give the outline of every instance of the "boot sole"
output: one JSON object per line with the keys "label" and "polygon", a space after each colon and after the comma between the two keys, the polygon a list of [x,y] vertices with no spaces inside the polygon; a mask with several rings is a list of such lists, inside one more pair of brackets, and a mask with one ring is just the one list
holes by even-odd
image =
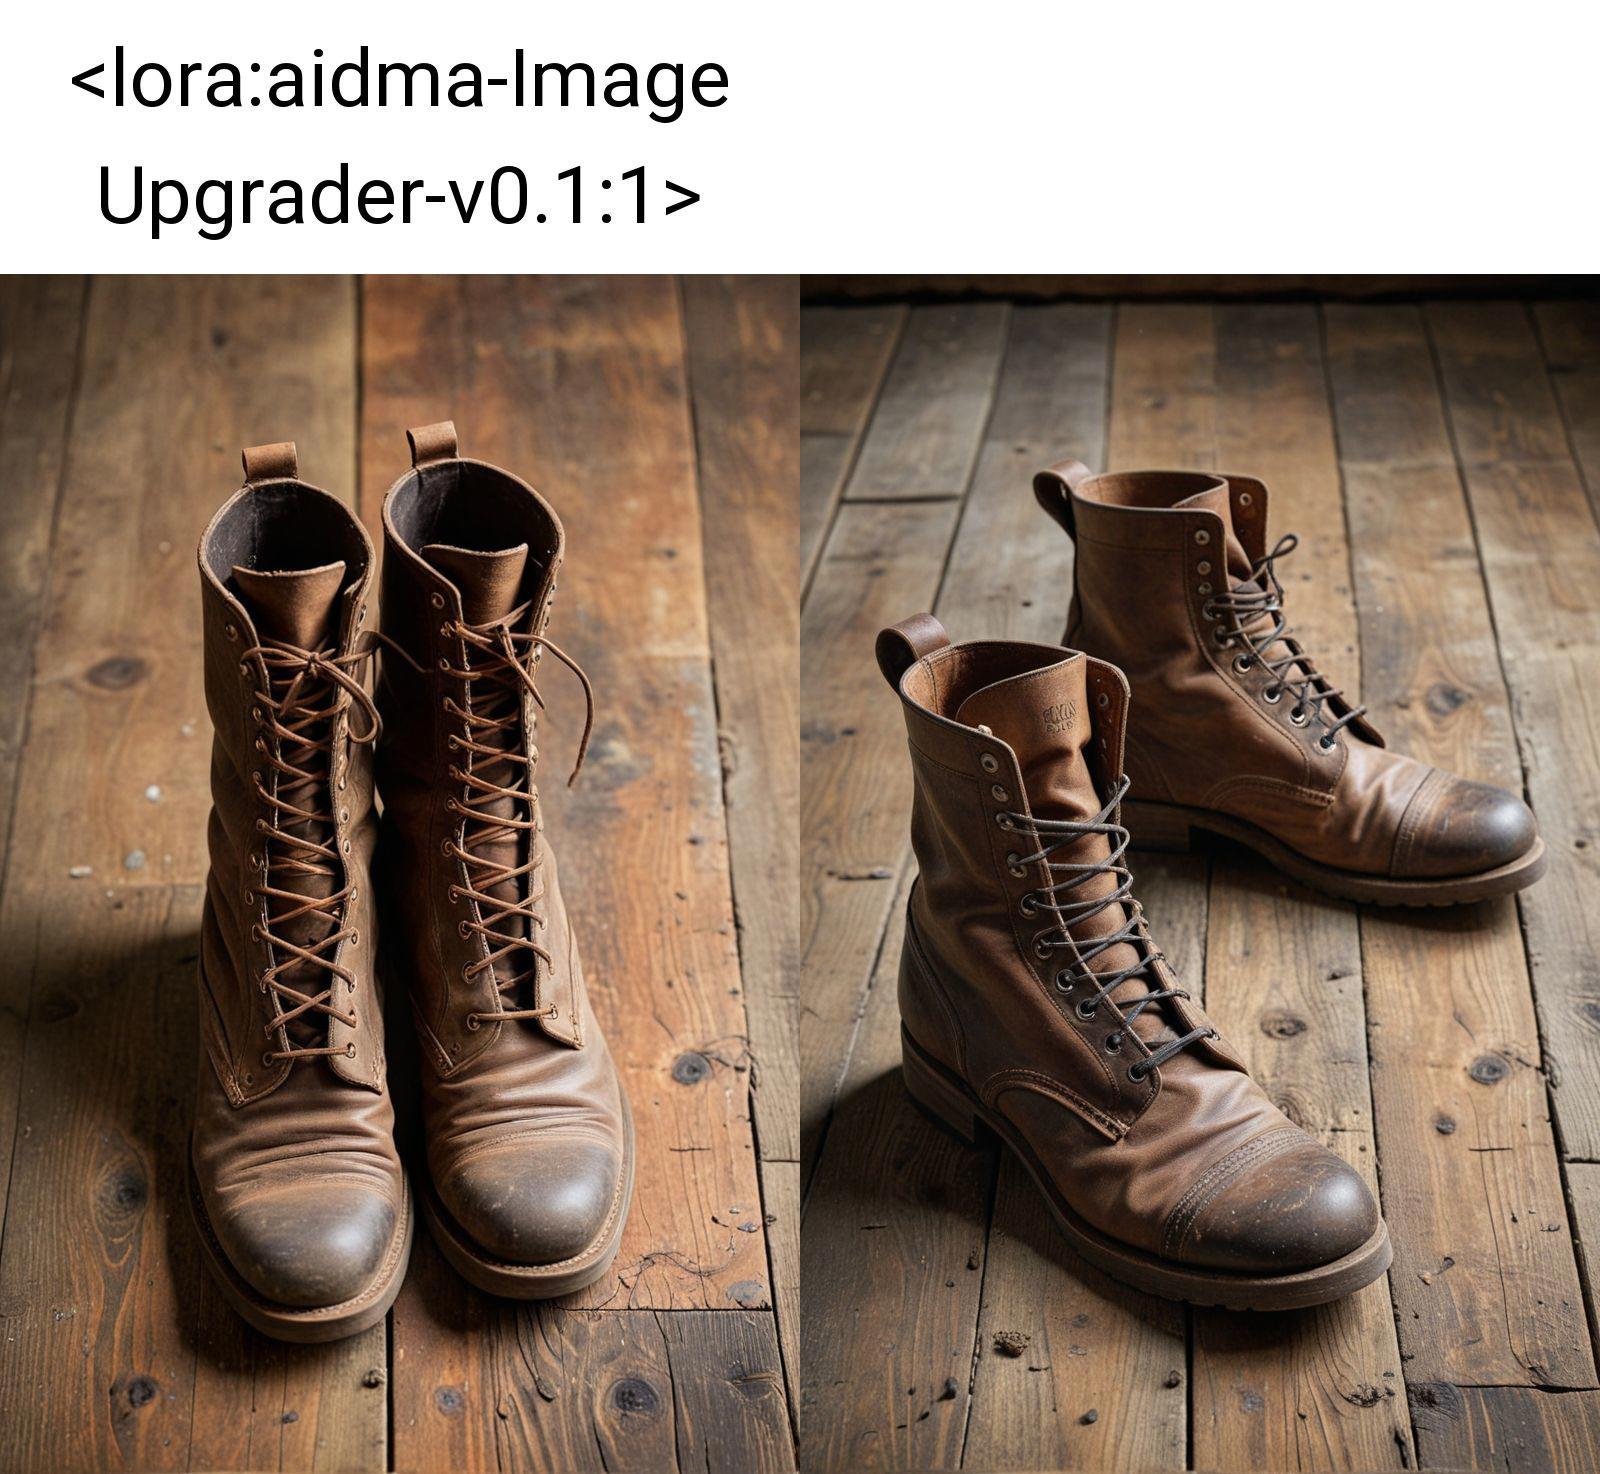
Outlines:
{"label": "boot sole", "polygon": [[433,1238],[455,1271],[471,1285],[490,1294],[517,1300],[541,1300],[571,1293],[595,1283],[609,1271],[618,1251],[631,1202],[634,1180],[634,1137],[631,1107],[623,1095],[624,1135],[624,1163],[610,1212],[594,1242],[580,1254],[549,1265],[522,1265],[496,1259],[467,1235],[444,1206],[426,1173],[422,1174],[421,1208]]}
{"label": "boot sole", "polygon": [[940,1126],[969,1146],[977,1146],[986,1135],[994,1137],[1018,1157],[1033,1178],[1064,1237],[1085,1260],[1122,1283],[1166,1299],[1231,1310],[1276,1311],[1300,1309],[1336,1301],[1378,1279],[1390,1266],[1393,1251],[1383,1223],[1368,1241],[1353,1252],[1324,1266],[1283,1275],[1253,1276],[1174,1263],[1123,1244],[1087,1223],[1065,1201],[1022,1138],[1004,1118],[986,1108],[962,1081],[921,1050],[902,1027],[902,1076],[911,1099]]}
{"label": "boot sole", "polygon": [[191,1150],[186,1156],[189,1206],[203,1252],[211,1272],[233,1309],[255,1330],[279,1340],[299,1344],[331,1342],[353,1336],[381,1322],[399,1294],[409,1262],[415,1221],[409,1184],[403,1181],[399,1222],[376,1278],[361,1295],[331,1306],[306,1308],[287,1306],[263,1297],[233,1266],[211,1226],[195,1174]]}
{"label": "boot sole", "polygon": [[1123,803],[1122,823],[1129,829],[1134,850],[1184,853],[1192,848],[1197,830],[1217,834],[1256,851],[1284,873],[1307,886],[1342,899],[1379,904],[1418,907],[1464,904],[1516,893],[1539,879],[1546,868],[1547,851],[1542,837],[1523,855],[1504,865],[1466,876],[1407,879],[1380,877],[1343,870],[1308,859],[1261,828],[1217,811],[1145,800],[1128,800]]}

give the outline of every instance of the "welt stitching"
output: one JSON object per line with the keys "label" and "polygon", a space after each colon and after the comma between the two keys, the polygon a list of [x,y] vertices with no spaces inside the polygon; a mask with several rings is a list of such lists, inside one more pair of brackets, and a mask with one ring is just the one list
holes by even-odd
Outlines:
{"label": "welt stitching", "polygon": [[1215,1197],[1247,1167],[1276,1155],[1295,1143],[1299,1135],[1291,1125],[1258,1136],[1227,1154],[1196,1181],[1170,1214],[1163,1238],[1164,1253],[1175,1253],[1188,1236],[1199,1216]]}

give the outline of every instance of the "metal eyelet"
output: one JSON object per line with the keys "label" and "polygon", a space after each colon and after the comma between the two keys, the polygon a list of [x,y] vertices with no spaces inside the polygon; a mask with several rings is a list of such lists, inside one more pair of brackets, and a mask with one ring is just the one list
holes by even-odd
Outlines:
{"label": "metal eyelet", "polygon": [[357,929],[352,931],[349,941],[350,946],[354,948],[358,947],[360,943],[360,937],[359,930]]}
{"label": "metal eyelet", "polygon": [[350,814],[347,808],[340,811],[340,823],[348,823],[350,818]]}
{"label": "metal eyelet", "polygon": [[1330,751],[1334,750],[1336,743],[1335,739],[1329,734],[1325,734],[1318,739],[1318,747],[1324,751]]}
{"label": "metal eyelet", "polygon": [[243,900],[245,905],[249,906],[254,904],[255,900],[255,896],[253,890],[246,888],[243,893]]}
{"label": "metal eyelet", "polygon": [[1204,529],[1197,529],[1194,534],[1194,540],[1196,544],[1203,546],[1208,544],[1210,540],[1210,535],[1208,531]]}
{"label": "metal eyelet", "polygon": [[1239,501],[1241,506],[1249,507],[1252,503],[1252,494],[1248,492],[1242,491],[1239,494]]}
{"label": "metal eyelet", "polygon": [[1206,596],[1211,594],[1213,590],[1212,585],[1208,582],[1201,582],[1197,587],[1197,592],[1201,595]]}
{"label": "metal eyelet", "polygon": [[1231,633],[1225,629],[1220,627],[1214,631],[1214,641],[1220,647],[1226,648],[1232,643],[1233,637]]}
{"label": "metal eyelet", "polygon": [[442,853],[448,857],[452,855],[454,844],[453,838],[447,838],[442,841],[441,848]]}
{"label": "metal eyelet", "polygon": [[231,641],[237,641],[238,637],[238,631],[236,626],[231,622],[225,625],[225,635]]}
{"label": "metal eyelet", "polygon": [[1289,713],[1289,719],[1296,727],[1304,727],[1309,719],[1308,713],[1301,707],[1296,706]]}
{"label": "metal eyelet", "polygon": [[447,898],[451,904],[455,904],[460,898],[460,890],[458,886],[451,884],[447,890]]}
{"label": "metal eyelet", "polygon": [[268,1050],[263,1052],[261,1059],[262,1064],[269,1069],[273,1068],[277,1060],[277,1056],[275,1051]]}
{"label": "metal eyelet", "polygon": [[1109,693],[1102,692],[1097,697],[1097,706],[1102,710],[1108,708],[1110,701]]}
{"label": "metal eyelet", "polygon": [[1091,1000],[1086,999],[1080,1001],[1075,1007],[1075,1011],[1078,1017],[1085,1021],[1090,1021],[1097,1015],[1097,1005]]}
{"label": "metal eyelet", "polygon": [[1011,875],[1015,878],[1025,878],[1027,873],[1021,863],[1020,856],[1013,852],[1006,855],[1006,864]]}
{"label": "metal eyelet", "polygon": [[349,839],[345,839],[342,846],[342,849],[345,854],[350,854],[352,850],[352,844]]}
{"label": "metal eyelet", "polygon": [[470,972],[471,964],[467,963],[462,965],[461,972],[461,980],[469,984],[473,981]]}
{"label": "metal eyelet", "polygon": [[1197,565],[1197,572],[1202,576],[1210,575],[1211,570],[1211,565],[1208,561],[1202,560]]}
{"label": "metal eyelet", "polygon": [[1273,705],[1277,704],[1282,698],[1282,687],[1265,687],[1260,694],[1262,699],[1266,704]]}
{"label": "metal eyelet", "polygon": [[442,672],[448,672],[450,668],[448,660],[442,656],[438,662],[438,669]]}
{"label": "metal eyelet", "polygon": [[1075,984],[1068,969],[1061,969],[1056,974],[1054,980],[1055,987],[1064,994],[1069,994],[1073,991]]}
{"label": "metal eyelet", "polygon": [[356,1056],[356,1048],[354,1043],[350,1042],[346,1048],[346,1057],[353,1060]]}
{"label": "metal eyelet", "polygon": [[466,1015],[465,1021],[465,1025],[468,1030],[475,1032],[479,1030],[480,1026],[480,1015],[475,1012],[471,1012]]}
{"label": "metal eyelet", "polygon": [[1006,790],[998,785],[993,785],[991,789],[992,797],[998,802],[1004,803],[1009,801],[1009,796]]}
{"label": "metal eyelet", "polygon": [[262,932],[259,924],[252,924],[250,931],[250,936],[252,941],[259,942],[262,940]]}
{"label": "metal eyelet", "polygon": [[1248,672],[1254,663],[1253,657],[1241,653],[1232,663],[1235,671],[1242,674]]}
{"label": "metal eyelet", "polygon": [[1128,1078],[1135,1083],[1142,1083],[1149,1072],[1149,1067],[1142,1061],[1137,1061],[1128,1068]]}
{"label": "metal eyelet", "polygon": [[1104,1042],[1104,1046],[1108,1053],[1115,1054],[1120,1053],[1122,1046],[1122,1033],[1118,1031],[1108,1035]]}
{"label": "metal eyelet", "polygon": [[992,774],[999,770],[999,762],[992,754],[985,752],[980,755],[980,763],[985,771]]}
{"label": "metal eyelet", "polygon": [[1019,900],[1019,913],[1025,917],[1032,918],[1037,914],[1038,904],[1032,892],[1023,895]]}
{"label": "metal eyelet", "polygon": [[450,734],[447,738],[447,748],[452,751],[458,751],[460,746],[459,737]]}
{"label": "metal eyelet", "polygon": [[1035,939],[1034,946],[1035,955],[1042,960],[1048,960],[1051,954],[1052,949],[1047,939],[1041,936]]}
{"label": "metal eyelet", "polygon": [[1009,815],[1005,813],[998,813],[996,816],[996,823],[1003,829],[1009,831],[1014,830],[1015,826]]}
{"label": "metal eyelet", "polygon": [[252,706],[251,711],[252,719],[258,724],[262,722],[263,718],[261,710],[258,706]]}
{"label": "metal eyelet", "polygon": [[464,939],[469,938],[471,929],[469,922],[464,919],[458,922],[458,934]]}
{"label": "metal eyelet", "polygon": [[435,609],[443,609],[445,606],[445,600],[442,594],[435,592],[430,595],[430,602]]}
{"label": "metal eyelet", "polygon": [[[1214,622],[1219,617],[1216,613],[1206,608],[1202,608],[1201,613],[1202,618],[1209,622]],[[1221,632],[1217,631],[1219,637]]]}

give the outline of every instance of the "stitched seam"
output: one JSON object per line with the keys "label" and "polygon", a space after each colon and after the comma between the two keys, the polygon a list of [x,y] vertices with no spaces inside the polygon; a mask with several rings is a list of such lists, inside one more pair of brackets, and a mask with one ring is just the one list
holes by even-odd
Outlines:
{"label": "stitched seam", "polygon": [[1283,780],[1261,776],[1238,776],[1222,780],[1208,791],[1203,802],[1205,807],[1219,807],[1222,798],[1237,791],[1250,792],[1265,792],[1290,798],[1316,808],[1332,808],[1334,801],[1333,792],[1312,789]]}
{"label": "stitched seam", "polygon": [[1039,1072],[1023,1069],[999,1071],[984,1082],[980,1094],[986,1105],[997,1109],[998,1096],[1009,1086],[1029,1086],[1038,1088],[1040,1092],[1068,1106],[1120,1140],[1126,1133],[1126,1125],[1110,1116],[1060,1082]]}
{"label": "stitched seam", "polygon": [[[1440,770],[1432,767],[1408,803],[1397,832],[1391,857],[1390,876],[1403,875],[1406,863],[1410,858],[1413,845],[1425,819],[1430,817],[1437,804]],[[1425,792],[1428,796],[1426,802],[1422,801]]]}
{"label": "stitched seam", "polygon": [[493,1152],[511,1143],[542,1137],[563,1136],[584,1140],[591,1140],[605,1147],[614,1147],[615,1143],[601,1131],[593,1127],[576,1126],[572,1123],[565,1122],[548,1126],[524,1128],[473,1146],[455,1157],[454,1164],[459,1167],[487,1153]]}
{"label": "stitched seam", "polygon": [[1194,1183],[1169,1216],[1163,1239],[1163,1252],[1172,1258],[1182,1248],[1198,1218],[1211,1201],[1246,1168],[1275,1156],[1295,1143],[1301,1135],[1296,1127],[1286,1126],[1257,1136],[1226,1155]]}

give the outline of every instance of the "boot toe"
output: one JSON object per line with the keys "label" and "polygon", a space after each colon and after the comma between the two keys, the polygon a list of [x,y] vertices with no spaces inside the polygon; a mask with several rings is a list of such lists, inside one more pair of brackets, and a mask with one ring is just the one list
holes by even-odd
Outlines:
{"label": "boot toe", "polygon": [[369,1287],[394,1236],[396,1208],[381,1196],[365,1188],[313,1185],[273,1193],[235,1206],[221,1235],[234,1268],[263,1298],[299,1309],[332,1306],[355,1298]]}
{"label": "boot toe", "polygon": [[1396,874],[1402,877],[1441,878],[1469,875],[1511,864],[1532,849],[1538,835],[1535,817],[1523,800],[1497,787],[1436,771],[1417,791],[1402,822],[1396,848]]}
{"label": "boot toe", "polygon": [[464,1231],[477,1243],[503,1262],[531,1266],[549,1265],[577,1257],[594,1244],[604,1229],[615,1199],[620,1167],[615,1150],[589,1138],[524,1136],[500,1148],[479,1153],[436,1181],[441,1196]]}
{"label": "boot toe", "polygon": [[1363,1179],[1343,1161],[1309,1137],[1297,1132],[1298,1139],[1285,1142],[1259,1138],[1234,1152],[1206,1174],[1197,1210],[1176,1213],[1168,1228],[1170,1251],[1185,1263],[1263,1274],[1285,1274],[1329,1264],[1358,1249],[1378,1230],[1381,1221],[1377,1206]]}

